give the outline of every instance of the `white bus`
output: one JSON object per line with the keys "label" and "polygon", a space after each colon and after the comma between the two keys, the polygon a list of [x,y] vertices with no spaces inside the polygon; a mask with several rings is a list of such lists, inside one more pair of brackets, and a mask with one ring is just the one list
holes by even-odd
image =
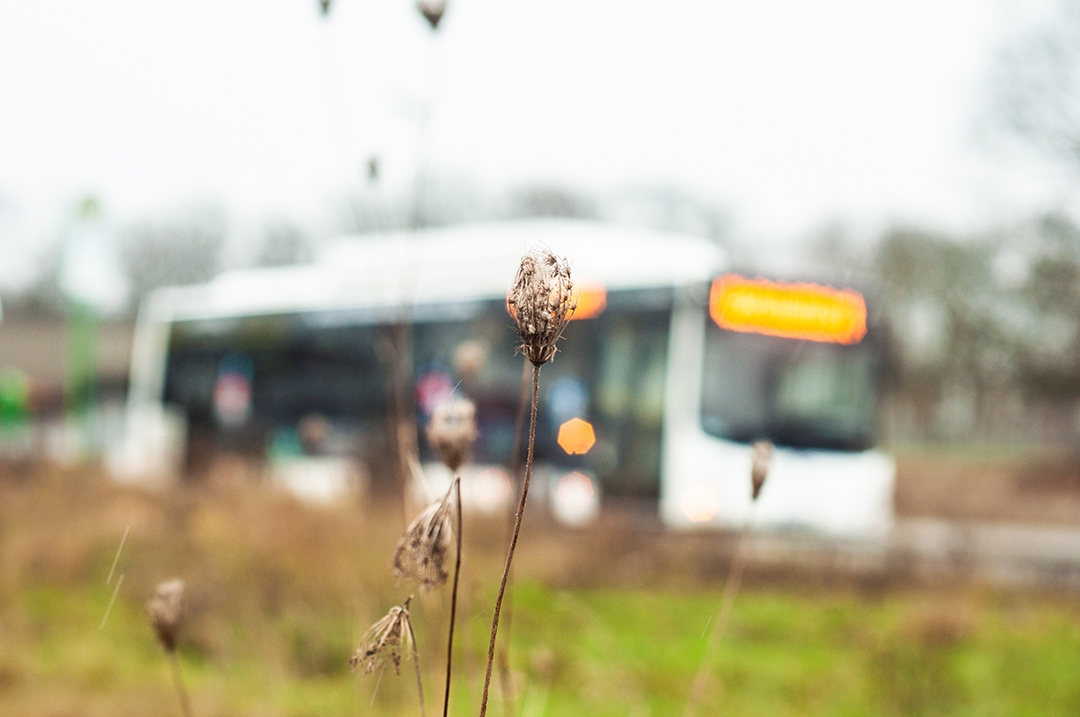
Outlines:
{"label": "white bus", "polygon": [[389,330],[406,319],[411,323],[416,414],[421,426],[436,401],[457,389],[476,402],[480,435],[474,455],[473,482],[505,482],[519,400],[522,363],[503,301],[522,253],[539,243],[570,260],[580,305],[556,356],[542,371],[537,444],[537,478],[557,514],[574,523],[590,518],[599,499],[652,501],[669,527],[738,526],[749,517],[750,442],[769,438],[776,446],[770,477],[756,508],[757,526],[803,527],[840,535],[883,533],[891,527],[894,463],[872,447],[881,354],[861,296],[852,290],[770,282],[733,275],[721,248],[706,239],[581,221],[535,220],[340,239],[328,245],[310,265],[226,272],[207,284],[156,290],[140,307],[133,353],[126,448],[115,468],[129,477],[161,473],[172,459],[196,473],[205,457],[225,449],[284,464],[316,452],[346,458],[377,485],[394,471],[386,418],[389,409],[386,348]]}

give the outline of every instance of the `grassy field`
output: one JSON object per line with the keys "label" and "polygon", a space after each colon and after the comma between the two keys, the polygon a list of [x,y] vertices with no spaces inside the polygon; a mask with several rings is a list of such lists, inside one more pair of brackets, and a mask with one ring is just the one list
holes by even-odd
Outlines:
{"label": "grassy field", "polygon": [[[188,584],[192,608],[179,653],[197,715],[418,715],[411,663],[401,674],[352,675],[345,664],[367,626],[416,588],[393,583],[388,564],[404,516],[355,505],[313,510],[282,496],[238,484],[158,493],[118,487],[85,472],[0,480],[0,715],[107,715],[115,717],[179,714],[166,661],[145,620],[144,603],[158,580],[182,576]],[[1080,601],[1064,595],[996,590],[974,584],[922,585],[752,577],[738,600],[702,714],[769,715],[1080,715]],[[649,563],[649,535],[628,546],[615,530],[567,537],[536,521],[523,536],[510,635],[516,715],[678,715],[705,644],[704,635],[717,606],[724,560],[694,572],[701,560],[689,551],[686,564],[667,558]],[[502,524],[471,520],[464,572],[453,715],[476,715],[494,590],[500,559]],[[412,602],[430,715],[441,701],[447,594],[439,591]],[[125,528],[131,528],[110,585],[106,582]],[[502,695],[497,688],[489,715],[503,714]]]}

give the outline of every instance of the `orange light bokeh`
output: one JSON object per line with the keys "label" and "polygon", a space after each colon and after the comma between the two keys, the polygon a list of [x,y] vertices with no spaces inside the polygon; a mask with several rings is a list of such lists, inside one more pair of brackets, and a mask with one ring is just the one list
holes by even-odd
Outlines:
{"label": "orange light bokeh", "polygon": [[594,318],[600,315],[606,308],[607,293],[605,288],[601,285],[583,284],[574,284],[573,295],[577,302],[577,307],[570,320],[587,319]]}
{"label": "orange light bokeh", "polygon": [[[601,285],[577,284],[572,288],[572,295],[577,304],[576,309],[569,316],[569,320],[588,319],[597,317],[606,309],[607,290]],[[516,313],[507,300],[506,309],[511,317],[516,320]]]}
{"label": "orange light bokeh", "polygon": [[752,280],[736,275],[726,275],[713,281],[710,296],[710,315],[719,327],[736,331],[749,332],[788,338],[845,344],[859,343],[866,334],[866,306],[862,295],[852,290],[841,290],[810,283],[782,283],[759,279]]}
{"label": "orange light bokeh", "polygon": [[560,425],[557,440],[558,444],[567,454],[574,455],[586,454],[596,442],[594,428],[590,423],[579,418],[573,418]]}

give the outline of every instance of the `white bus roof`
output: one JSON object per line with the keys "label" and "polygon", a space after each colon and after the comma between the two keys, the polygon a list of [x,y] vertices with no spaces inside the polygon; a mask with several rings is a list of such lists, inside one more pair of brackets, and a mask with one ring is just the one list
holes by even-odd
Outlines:
{"label": "white bus roof", "polygon": [[228,271],[204,285],[163,288],[150,294],[144,307],[151,321],[163,321],[386,307],[403,307],[451,301],[502,299],[515,274],[521,255],[535,245],[545,246],[570,260],[575,283],[610,290],[675,286],[709,280],[724,268],[725,254],[715,242],[698,237],[578,220],[541,219],[368,235],[343,236],[325,246],[310,265]]}

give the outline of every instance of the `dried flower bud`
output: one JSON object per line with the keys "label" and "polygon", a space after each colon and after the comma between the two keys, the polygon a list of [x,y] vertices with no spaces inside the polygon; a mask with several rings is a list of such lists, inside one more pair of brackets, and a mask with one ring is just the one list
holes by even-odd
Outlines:
{"label": "dried flower bud", "polygon": [[175,652],[179,629],[182,623],[184,614],[184,603],[183,599],[184,585],[183,580],[176,579],[164,582],[158,585],[153,596],[147,603],[147,610],[150,621],[159,642],[166,652]]}
{"label": "dried flower bud", "polygon": [[752,499],[756,500],[759,496],[770,468],[774,447],[771,441],[761,440],[753,443],[751,447],[751,467],[752,489]]}
{"label": "dried flower bud", "polygon": [[453,532],[452,519],[452,492],[458,479],[455,478],[446,494],[440,499],[429,506],[415,518],[397,545],[393,561],[395,576],[400,579],[417,578],[422,593],[426,593],[446,582],[448,575],[446,567]]}
{"label": "dried flower bud", "polygon": [[330,11],[331,0],[319,0],[320,8],[321,6],[321,11],[324,16],[328,15]]}
{"label": "dried flower bud", "polygon": [[463,380],[470,381],[475,380],[481,373],[487,361],[490,348],[486,342],[478,340],[467,340],[460,343],[454,351],[453,360],[453,366],[456,373],[461,376]]}
{"label": "dried flower bud", "polygon": [[545,249],[535,248],[522,258],[512,287],[507,295],[507,306],[516,322],[522,350],[527,358],[537,367],[552,359],[557,349],[556,345],[576,307],[569,264]]}
{"label": "dried flower bud", "polygon": [[450,397],[436,405],[432,413],[426,432],[429,443],[435,450],[444,464],[452,471],[456,472],[463,463],[477,436],[475,420],[475,406],[472,401],[459,397]]}
{"label": "dried flower bud", "polygon": [[418,9],[430,25],[432,30],[437,30],[438,25],[444,15],[446,7],[446,0],[418,0],[417,5]]}
{"label": "dried flower bud", "polygon": [[371,674],[388,659],[393,663],[396,674],[400,674],[400,666],[403,646],[407,646],[413,638],[413,634],[410,615],[408,608],[411,596],[400,606],[392,607],[386,615],[369,628],[362,638],[360,646],[349,660],[350,670],[355,671],[357,667],[362,665],[364,674]]}

